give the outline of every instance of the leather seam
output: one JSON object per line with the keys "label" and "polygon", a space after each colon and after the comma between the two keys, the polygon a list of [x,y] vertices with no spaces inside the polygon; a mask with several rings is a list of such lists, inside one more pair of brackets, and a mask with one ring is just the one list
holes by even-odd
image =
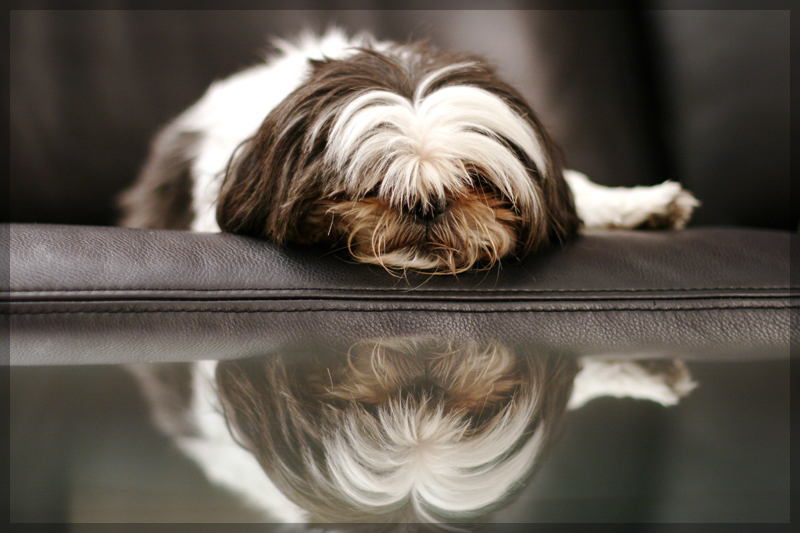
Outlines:
{"label": "leather seam", "polygon": [[78,314],[148,314],[171,313],[214,313],[237,314],[254,314],[332,312],[366,313],[373,312],[402,312],[407,311],[482,314],[495,313],[532,312],[560,313],[567,312],[600,313],[622,311],[630,311],[650,313],[657,312],[728,310],[756,310],[763,309],[770,310],[793,309],[800,308],[800,305],[774,306],[722,306],[700,307],[687,307],[663,309],[643,308],[613,308],[591,309],[537,309],[533,308],[517,309],[472,310],[450,309],[407,308],[399,309],[345,309],[329,308],[325,309],[311,308],[284,310],[251,310],[229,309],[215,310],[201,309],[133,310],[110,310],[104,311],[98,310],[76,311],[33,311],[11,312],[10,315],[42,315],[59,314],[63,315]]}
{"label": "leather seam", "polygon": [[596,292],[600,293],[609,292],[672,292],[695,291],[740,290],[800,290],[800,286],[772,286],[748,287],[726,286],[727,287],[691,288],[625,288],[615,289],[611,288],[593,289],[466,289],[459,288],[431,289],[418,288],[410,289],[342,288],[282,288],[206,289],[202,288],[186,289],[137,289],[133,288],[111,289],[31,289],[17,290],[1,293],[6,295],[11,294],[68,293],[103,293],[126,292],[160,293],[187,292],[219,293],[242,292],[297,292],[310,291],[319,292],[323,291],[396,293],[403,292],[421,292],[430,293],[434,292],[475,293],[567,293]]}

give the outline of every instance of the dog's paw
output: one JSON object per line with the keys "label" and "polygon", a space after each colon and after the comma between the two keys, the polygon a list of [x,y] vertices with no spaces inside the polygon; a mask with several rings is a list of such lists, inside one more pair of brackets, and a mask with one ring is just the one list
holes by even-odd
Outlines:
{"label": "dog's paw", "polygon": [[675,405],[697,387],[686,364],[679,359],[641,359],[586,356],[580,359],[581,369],[575,378],[568,408],[572,409],[580,407],[592,399],[603,397],[631,398],[654,401],[665,406]]}
{"label": "dog's paw", "polygon": [[619,229],[654,228],[683,229],[688,222],[695,208],[701,205],[695,197],[678,183],[669,181],[654,186],[620,187],[606,187],[592,182],[583,174],[570,170],[564,170],[564,177],[572,191],[578,215],[586,229]]}
{"label": "dog's paw", "polygon": [[677,183],[669,181],[651,188],[647,200],[642,207],[649,209],[649,213],[637,227],[641,228],[674,229],[683,229],[690,219],[694,210],[701,204],[692,194]]}

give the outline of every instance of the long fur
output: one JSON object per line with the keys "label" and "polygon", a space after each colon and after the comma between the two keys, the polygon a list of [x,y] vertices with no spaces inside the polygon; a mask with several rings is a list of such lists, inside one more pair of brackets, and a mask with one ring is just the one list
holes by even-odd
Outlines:
{"label": "long fur", "polygon": [[[467,54],[443,52],[422,44],[373,43],[364,38],[349,41],[335,30],[318,41],[305,40],[296,48],[283,44],[283,56],[267,66],[256,67],[212,86],[206,97],[171,124],[157,140],[147,167],[160,169],[176,188],[187,167],[164,163],[177,139],[195,135],[196,145],[185,150],[193,177],[191,229],[238,232],[277,242],[320,243],[348,248],[356,259],[390,268],[453,272],[492,264],[509,255],[523,256],[556,239],[565,239],[577,230],[579,223],[569,188],[563,178],[560,154],[522,95],[497,77],[494,68],[481,58]],[[123,198],[124,226],[167,225],[169,220],[152,221],[135,215],[148,196],[161,194],[146,176]],[[286,81],[279,77],[291,70],[300,70]],[[254,104],[255,109],[246,109],[241,100]],[[215,208],[216,223],[208,219]],[[262,116],[259,125],[252,116]]]}
{"label": "long fur", "polygon": [[[563,170],[563,157],[525,100],[483,58],[463,53],[444,52],[422,43],[398,45],[332,30],[320,38],[304,34],[297,43],[277,42],[279,54],[268,62],[214,83],[202,99],[163,129],[156,139],[138,182],[122,196],[123,226],[238,232],[279,243],[298,242],[347,249],[356,260],[398,270],[450,273],[490,266],[506,258],[524,256],[587,227],[683,227],[698,201],[674,182],[651,188],[613,189],[598,186],[577,172]],[[603,394],[639,396],[669,404],[692,389],[686,371],[675,383],[662,379],[666,372],[644,371],[633,363],[611,366],[586,360],[581,371],[573,359],[519,354],[500,344],[457,343],[427,339],[381,339],[356,343],[347,354],[323,361],[322,354],[278,354],[265,358],[132,369],[152,403],[155,422],[215,481],[266,513],[265,520],[328,522],[464,521],[480,517],[514,498],[539,465],[555,438],[575,379],[574,407]]]}
{"label": "long fur", "polygon": [[[217,216],[221,229],[261,237],[277,242],[336,242],[344,237],[355,258],[396,268],[418,268],[423,260],[451,272],[469,269],[479,262],[492,263],[512,252],[527,253],[555,236],[564,238],[578,227],[570,193],[552,156],[555,152],[531,110],[517,92],[497,79],[493,71],[483,61],[408,45],[382,52],[364,48],[348,59],[316,62],[306,82],[270,113],[255,136],[244,143],[231,162],[218,199]],[[483,246],[471,246],[477,234],[500,236]],[[355,236],[354,228],[375,220],[366,237]],[[476,205],[489,206],[488,213],[475,217]],[[398,219],[395,225],[385,219]]]}
{"label": "long fur", "polygon": [[365,34],[350,38],[335,28],[319,38],[306,34],[295,43],[278,42],[278,57],[213,84],[202,99],[165,128],[156,139],[139,181],[122,196],[123,226],[239,232],[277,242],[319,243],[348,249],[355,259],[390,269],[452,273],[492,265],[509,256],[523,257],[553,241],[569,238],[581,224],[586,228],[683,227],[699,202],[676,183],[630,189],[601,187],[575,171],[564,171],[562,155],[521,95],[497,76],[494,68],[479,56],[441,51],[422,43],[403,45],[375,41]]}
{"label": "long fur", "polygon": [[357,341],[348,351],[320,347],[288,349],[260,357],[228,361],[204,361],[191,364],[141,365],[131,368],[151,405],[154,421],[217,484],[240,496],[243,502],[262,512],[265,520],[293,523],[349,523],[352,531],[393,531],[398,524],[414,522],[459,524],[486,520],[491,514],[514,500],[540,466],[555,442],[566,412],[602,396],[629,397],[673,405],[696,386],[683,362],[657,359],[636,361],[629,358],[523,355],[498,342],[452,342],[423,337]]}

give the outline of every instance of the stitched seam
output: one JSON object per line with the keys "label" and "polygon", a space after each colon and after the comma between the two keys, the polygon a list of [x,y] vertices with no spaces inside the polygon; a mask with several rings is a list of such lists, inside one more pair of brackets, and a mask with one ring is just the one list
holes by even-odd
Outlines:
{"label": "stitched seam", "polygon": [[579,295],[564,295],[549,297],[534,295],[524,297],[509,295],[490,298],[479,295],[474,297],[458,296],[434,298],[428,295],[421,297],[404,297],[393,295],[382,298],[353,295],[319,296],[283,295],[262,295],[249,297],[212,298],[169,297],[157,298],[153,297],[129,298],[124,297],[103,299],[59,299],[55,296],[50,299],[26,299],[6,300],[5,305],[98,305],[162,305],[171,303],[175,304],[214,305],[241,305],[266,304],[284,302],[288,304],[313,301],[323,304],[361,302],[372,305],[391,304],[396,303],[432,305],[441,304],[464,305],[495,305],[499,304],[520,305],[544,305],[562,302],[568,305],[594,305],[624,301],[640,304],[647,301],[660,302],[746,301],[750,300],[773,301],[793,301],[798,296],[789,293],[753,294],[731,293],[732,294],[684,295],[662,295],[650,294],[617,296],[609,295],[599,295],[595,297]]}
{"label": "stitched seam", "polygon": [[441,289],[412,288],[406,289],[347,288],[346,289],[328,288],[278,288],[274,289],[256,288],[232,289],[206,289],[202,288],[184,289],[136,289],[132,288],[112,289],[26,289],[0,293],[5,294],[67,293],[133,292],[155,293],[164,292],[218,292],[222,293],[235,292],[273,292],[306,291],[379,292],[395,293],[400,292],[444,292],[517,293],[557,293],[580,292],[658,292],[681,291],[748,290],[800,290],[800,286],[772,286],[750,287],[726,286],[725,287],[693,288],[623,288],[615,289],[611,288],[595,289],[478,289],[449,288]]}
{"label": "stitched seam", "polygon": [[482,314],[497,313],[530,312],[530,311],[551,313],[576,312],[592,313],[614,311],[659,312],[689,311],[726,310],[748,310],[761,309],[774,310],[800,308],[800,305],[774,306],[765,305],[765,306],[729,306],[689,307],[664,309],[642,308],[613,308],[591,309],[505,309],[483,310],[454,310],[415,308],[393,309],[323,309],[311,308],[287,310],[241,310],[233,309],[211,310],[176,309],[164,310],[121,310],[97,311],[93,310],[83,311],[33,311],[11,312],[10,315],[83,314],[148,314],[171,313],[215,313],[238,314],[253,314],[332,312],[368,313],[373,312],[397,312],[420,311],[429,312]]}

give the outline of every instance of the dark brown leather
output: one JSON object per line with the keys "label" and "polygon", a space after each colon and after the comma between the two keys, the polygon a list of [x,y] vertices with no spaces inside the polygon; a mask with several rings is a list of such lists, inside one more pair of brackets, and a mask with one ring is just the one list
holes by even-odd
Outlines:
{"label": "dark brown leather", "polygon": [[674,166],[674,176],[705,202],[694,218],[694,225],[718,224],[796,229],[800,215],[800,190],[790,187],[790,26],[787,12],[768,10],[759,11],[717,10],[702,11],[673,9],[680,4],[670,0],[656,2],[659,10],[647,12],[659,53],[655,56],[658,84],[663,100],[663,121],[660,125]]}
{"label": "dark brown leather", "polygon": [[314,248],[282,247],[234,235],[94,227],[11,224],[11,364],[111,363],[229,358],[260,354],[288,345],[320,343],[346,346],[361,339],[403,335],[431,335],[452,338],[489,338],[529,349],[573,354],[678,352],[683,355],[789,354],[790,308],[798,306],[789,289],[800,286],[797,279],[790,280],[789,249],[799,244],[787,231],[712,229],[673,232],[603,231],[583,235],[562,247],[518,261],[507,261],[502,268],[457,276],[391,275],[377,267],[354,264],[347,258]]}

